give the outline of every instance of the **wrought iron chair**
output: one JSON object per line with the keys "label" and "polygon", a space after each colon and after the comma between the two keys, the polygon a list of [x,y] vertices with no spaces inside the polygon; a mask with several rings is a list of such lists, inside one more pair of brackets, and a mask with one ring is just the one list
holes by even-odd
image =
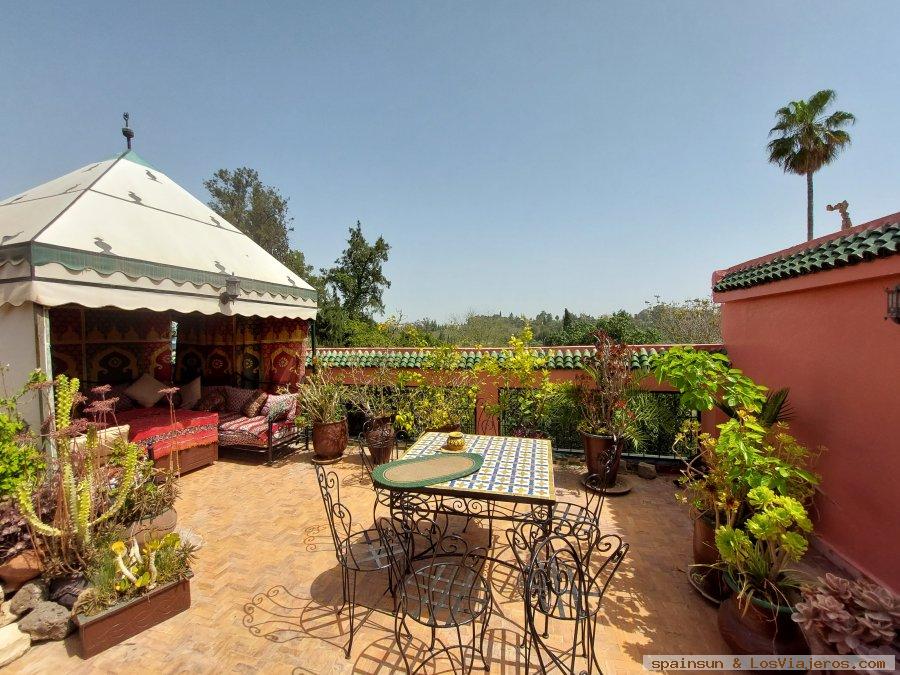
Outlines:
{"label": "wrought iron chair", "polygon": [[[526,672],[530,670],[531,651],[536,652],[541,672],[554,668],[566,673],[575,673],[576,656],[584,656],[586,673],[601,672],[594,649],[597,621],[603,596],[629,548],[617,534],[606,534],[594,538],[595,546],[585,554],[578,540],[558,534],[542,535],[542,525],[526,521],[506,533],[523,574],[523,598],[526,634],[524,640]],[[573,622],[571,647],[563,651],[550,647],[545,640],[549,635],[549,625],[551,621]],[[609,554],[596,570],[591,570],[591,554],[603,551]],[[539,617],[543,617],[543,631],[538,631],[537,622]]]}
{"label": "wrought iron chair", "polygon": [[335,471],[327,471],[323,466],[317,465],[316,470],[319,485],[338,563],[341,567],[343,603],[336,613],[340,614],[349,605],[350,634],[345,650],[346,659],[350,657],[355,630],[356,584],[358,572],[372,572],[388,570],[388,589],[393,595],[394,589],[390,553],[376,528],[360,529],[355,528],[351,513],[340,500],[340,482]]}
{"label": "wrought iron chair", "polygon": [[391,508],[391,497],[390,492],[378,485],[373,478],[373,472],[375,467],[374,460],[365,443],[363,438],[360,436],[359,451],[362,465],[369,479],[372,484],[375,495],[375,503],[373,507],[376,511],[379,505],[389,509]]}
{"label": "wrought iron chair", "polygon": [[[484,649],[485,632],[492,612],[492,601],[489,587],[482,575],[487,553],[486,547],[471,547],[467,541],[458,535],[448,533],[448,519],[433,519],[412,505],[410,510],[395,513],[393,517],[378,519],[377,527],[390,552],[393,574],[397,580],[394,634],[408,674],[413,672],[401,642],[401,629],[411,638],[407,618],[431,630],[430,658],[416,668],[416,673],[430,660],[441,653],[452,654],[453,646],[444,646],[435,652],[436,629],[454,629],[463,673],[471,672],[475,651],[480,655],[485,671],[488,667]],[[463,644],[462,633],[465,626],[471,626],[472,637],[469,646]],[[467,667],[466,652],[473,651]],[[481,630],[477,630],[477,622],[481,622]]]}
{"label": "wrought iron chair", "polygon": [[601,534],[601,516],[606,497],[606,487],[617,457],[612,453],[604,461],[602,474],[588,474],[583,481],[585,500],[583,505],[569,502],[557,502],[552,509],[552,532],[575,540],[583,550],[592,550]]}

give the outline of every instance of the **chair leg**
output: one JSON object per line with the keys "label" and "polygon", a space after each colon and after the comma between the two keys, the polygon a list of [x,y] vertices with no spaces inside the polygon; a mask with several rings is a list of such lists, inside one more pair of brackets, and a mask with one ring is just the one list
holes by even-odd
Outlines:
{"label": "chair leg", "polygon": [[349,615],[350,633],[348,642],[345,648],[345,658],[349,659],[353,644],[355,625],[355,603],[356,585],[357,571],[353,569],[349,575],[348,583],[350,592],[349,595]]}
{"label": "chair leg", "polygon": [[401,641],[401,626],[405,627],[411,642],[412,638],[408,628],[405,625],[398,611],[395,615],[394,627],[395,643],[397,646],[403,659],[405,668],[407,675],[411,673],[410,665]]}

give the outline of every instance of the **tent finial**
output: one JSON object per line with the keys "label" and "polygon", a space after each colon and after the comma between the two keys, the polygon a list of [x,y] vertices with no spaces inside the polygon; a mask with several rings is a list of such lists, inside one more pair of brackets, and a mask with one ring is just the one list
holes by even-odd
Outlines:
{"label": "tent finial", "polygon": [[123,115],[125,125],[122,129],[122,134],[125,138],[127,143],[127,149],[131,151],[132,145],[132,140],[134,137],[134,132],[129,126],[129,113],[125,112]]}

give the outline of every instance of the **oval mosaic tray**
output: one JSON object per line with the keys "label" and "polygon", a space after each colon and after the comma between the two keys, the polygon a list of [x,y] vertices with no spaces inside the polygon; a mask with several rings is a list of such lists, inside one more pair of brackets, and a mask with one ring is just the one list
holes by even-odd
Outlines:
{"label": "oval mosaic tray", "polygon": [[377,466],[373,472],[373,480],[385,487],[406,488],[423,487],[448,481],[475,473],[482,467],[483,456],[476,453],[461,453],[444,454],[390,462]]}

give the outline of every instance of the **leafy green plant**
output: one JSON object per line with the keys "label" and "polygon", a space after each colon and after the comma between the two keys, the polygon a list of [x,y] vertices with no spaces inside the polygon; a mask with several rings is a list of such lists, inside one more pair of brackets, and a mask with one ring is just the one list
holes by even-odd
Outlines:
{"label": "leafy green plant", "polygon": [[28,380],[21,388],[11,394],[7,390],[5,378],[8,366],[0,364],[0,384],[2,384],[2,397],[0,397],[0,501],[13,497],[20,482],[33,479],[45,468],[44,455],[36,445],[36,438],[29,434],[24,421],[17,410],[19,402],[33,386],[45,380],[46,376],[39,370],[33,371]]}
{"label": "leafy green plant", "polygon": [[[142,458],[137,463],[133,485],[127,489],[127,496],[116,518],[119,522],[127,524],[154,518],[173,508],[179,494],[179,486],[177,473],[166,469],[157,469],[150,458]],[[117,486],[110,491],[110,498],[116,499],[118,492],[123,487]],[[123,463],[126,457],[113,455],[113,462]]]}
{"label": "leafy green plant", "polygon": [[738,595],[749,600],[760,598],[774,605],[790,606],[788,591],[797,587],[797,582],[789,575],[787,565],[800,560],[808,548],[807,535],[812,532],[812,525],[804,505],[793,497],[778,494],[768,486],[753,487],[746,495],[753,512],[740,527],[725,525],[717,528],[715,540],[724,568],[738,586]]}
{"label": "leafy green plant", "polygon": [[395,380],[387,366],[382,365],[374,369],[354,368],[349,375],[350,384],[347,386],[346,393],[349,403],[369,420],[391,417],[396,413],[398,404],[398,395]]}
{"label": "leafy green plant", "polygon": [[689,347],[676,346],[654,356],[650,364],[650,370],[660,382],[667,382],[681,393],[682,402],[692,410],[709,411],[720,402],[735,410],[742,409],[755,413],[759,412],[766,399],[766,388],[757,384],[740,370],[732,367],[727,357],[723,354],[710,352]]}
{"label": "leafy green plant", "polygon": [[439,347],[428,352],[419,371],[405,370],[399,372],[396,380],[399,394],[397,415],[395,419],[395,425],[412,436],[417,436],[426,430],[461,424],[472,415],[477,398],[478,389],[475,372],[459,368],[460,354],[452,347]]}
{"label": "leafy green plant", "polygon": [[104,541],[99,554],[89,568],[87,577],[91,586],[82,593],[73,609],[73,613],[82,613],[88,616],[95,615],[116,604],[142,595],[163,584],[187,578],[190,573],[195,551],[195,546],[181,540],[177,533],[169,533],[162,538],[150,540],[141,548],[133,539],[128,546],[121,538]]}
{"label": "leafy green plant", "polygon": [[298,389],[297,396],[300,409],[300,415],[313,425],[339,422],[346,418],[347,391],[344,386],[330,377],[326,368],[317,365],[312,372],[307,372],[306,376]]}
{"label": "leafy green plant", "polygon": [[[793,412],[788,400],[789,392],[788,387],[774,391],[767,391],[764,399],[757,414],[758,422],[767,428],[779,422],[786,422],[792,418]],[[731,418],[737,417],[740,409],[732,406],[724,401],[716,401],[716,406]]]}

